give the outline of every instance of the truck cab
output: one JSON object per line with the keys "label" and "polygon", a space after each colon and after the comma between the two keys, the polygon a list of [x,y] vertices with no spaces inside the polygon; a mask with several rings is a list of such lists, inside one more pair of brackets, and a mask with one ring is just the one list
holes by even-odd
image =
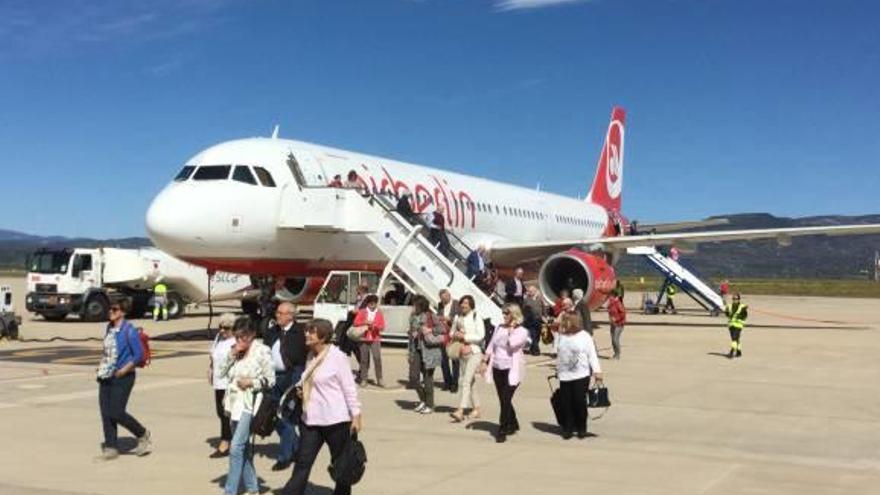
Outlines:
{"label": "truck cab", "polygon": [[349,313],[355,311],[358,298],[357,288],[362,285],[367,288],[366,294],[379,294],[379,308],[382,312],[386,323],[386,328],[382,335],[382,342],[406,343],[410,316],[412,309],[407,303],[411,296],[404,286],[396,284],[379,289],[380,278],[378,273],[361,271],[331,271],[326,278],[315,301],[313,309],[315,318],[328,319],[334,327],[348,319]]}
{"label": "truck cab", "polygon": [[90,321],[100,321],[106,317],[109,301],[101,292],[101,255],[98,249],[41,249],[29,256],[27,263],[27,287],[26,306],[27,310],[41,315],[48,320],[61,320],[71,313],[78,313]]}

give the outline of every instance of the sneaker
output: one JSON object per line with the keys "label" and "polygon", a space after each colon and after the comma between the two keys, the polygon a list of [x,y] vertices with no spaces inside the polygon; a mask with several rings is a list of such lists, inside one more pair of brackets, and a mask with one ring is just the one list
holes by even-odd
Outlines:
{"label": "sneaker", "polygon": [[587,438],[588,435],[586,431],[578,431],[577,434],[577,438],[579,439],[583,439]]}
{"label": "sneaker", "polygon": [[425,414],[424,415],[430,414],[434,413],[433,412],[432,408],[426,406],[418,412],[421,414]]}
{"label": "sneaker", "polygon": [[561,436],[564,440],[568,440],[572,438],[573,437],[573,433],[568,431],[563,431],[561,435]]}
{"label": "sneaker", "polygon": [[497,434],[495,438],[496,443],[502,443],[506,442],[507,439],[505,434]]}
{"label": "sneaker", "polygon": [[735,355],[735,351],[731,349],[727,355],[728,360],[729,359],[733,359]]}
{"label": "sneaker", "polygon": [[119,457],[119,451],[115,448],[110,448],[104,447],[101,454],[95,460],[101,460],[106,461],[113,460]]}
{"label": "sneaker", "polygon": [[742,357],[742,351],[738,349],[736,352],[736,357]]}
{"label": "sneaker", "polygon": [[152,447],[151,436],[150,432],[148,430],[138,439],[138,443],[136,447],[133,452],[137,456],[142,456],[146,455],[151,452]]}
{"label": "sneaker", "polygon": [[417,406],[414,408],[414,412],[420,413],[426,408],[427,408],[426,404],[422,402],[419,402]]}

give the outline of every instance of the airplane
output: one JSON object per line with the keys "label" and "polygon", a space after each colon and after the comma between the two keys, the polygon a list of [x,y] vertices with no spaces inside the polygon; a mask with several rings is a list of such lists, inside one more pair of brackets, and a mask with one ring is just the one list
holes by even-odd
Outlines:
{"label": "airplane", "polygon": [[[277,138],[277,127],[271,138],[251,138],[227,141],[205,149],[188,160],[171,182],[154,198],[146,214],[146,231],[156,246],[187,261],[214,271],[306,278],[304,284],[312,287],[331,270],[383,270],[389,259],[360,230],[287,228],[279,220],[314,212],[292,207],[289,198],[295,194],[306,195],[344,179],[353,174],[349,185],[365,195],[386,195],[398,199],[408,193],[413,211],[419,213],[435,208],[444,212],[447,230],[461,238],[468,247],[484,246],[494,264],[506,271],[518,266],[538,267],[537,280],[546,300],[553,301],[562,289],[582,288],[591,308],[601,307],[616,281],[613,265],[628,248],[641,246],[688,245],[710,242],[772,238],[785,245],[795,236],[872,234],[880,233],[880,224],[691,232],[669,232],[669,228],[630,235],[630,223],[622,211],[626,111],[614,106],[591,187],[584,200],[443,170],[304,142]],[[700,222],[680,225],[692,227]]]}

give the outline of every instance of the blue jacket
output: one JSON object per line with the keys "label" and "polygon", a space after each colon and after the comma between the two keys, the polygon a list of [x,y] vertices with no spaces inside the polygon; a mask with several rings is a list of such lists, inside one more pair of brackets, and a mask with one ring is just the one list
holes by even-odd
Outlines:
{"label": "blue jacket", "polygon": [[[117,355],[117,360],[115,366],[116,371],[120,369],[132,361],[136,366],[143,358],[143,351],[137,329],[128,320],[123,320],[120,330],[116,335]],[[110,324],[108,324],[106,331],[110,331]]]}
{"label": "blue jacket", "polygon": [[[470,278],[481,273],[482,271],[480,267],[481,257],[478,251],[474,250],[468,255],[467,260],[466,275],[469,279]],[[485,269],[485,263],[483,263],[483,269]]]}

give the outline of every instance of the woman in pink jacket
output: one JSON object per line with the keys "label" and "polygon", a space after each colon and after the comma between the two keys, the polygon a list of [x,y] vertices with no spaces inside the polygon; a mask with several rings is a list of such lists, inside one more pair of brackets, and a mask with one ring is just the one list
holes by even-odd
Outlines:
{"label": "woman in pink jacket", "polygon": [[[503,307],[503,323],[496,328],[488,345],[479,371],[486,376],[488,382],[494,382],[499,399],[500,407],[499,429],[496,435],[496,442],[500,443],[505,442],[508,435],[515,434],[520,428],[512,402],[513,395],[524,377],[525,369],[525,361],[523,351],[530,343],[528,332],[522,325],[523,317],[520,307],[516,304],[508,304]],[[491,368],[491,373],[486,372]]]}

